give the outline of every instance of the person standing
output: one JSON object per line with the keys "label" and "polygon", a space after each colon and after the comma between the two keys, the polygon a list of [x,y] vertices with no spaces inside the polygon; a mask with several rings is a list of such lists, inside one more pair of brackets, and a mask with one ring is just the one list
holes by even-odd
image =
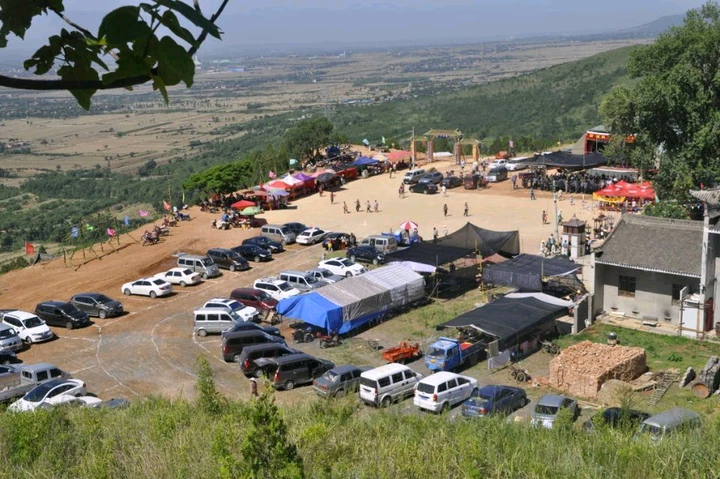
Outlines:
{"label": "person standing", "polygon": [[369,200],[367,200],[366,207],[366,212],[372,212],[371,204]]}
{"label": "person standing", "polygon": [[447,197],[446,188],[446,186],[445,185],[441,185],[441,189],[442,195],[443,197]]}
{"label": "person standing", "polygon": [[531,185],[530,192],[530,200],[535,200],[535,192],[533,187]]}
{"label": "person standing", "polygon": [[545,225],[547,224],[547,214],[545,210],[543,210],[542,213],[542,224]]}
{"label": "person standing", "polygon": [[330,193],[330,201],[332,205],[334,202],[334,193],[332,190]]}
{"label": "person standing", "polygon": [[467,202],[465,202],[464,205],[464,211],[463,216],[469,216],[469,207]]}
{"label": "person standing", "polygon": [[448,214],[448,207],[446,203],[445,203],[443,207],[444,216],[446,217]]}
{"label": "person standing", "polygon": [[374,203],[374,212],[379,212],[379,204],[377,200],[375,200]]}
{"label": "person standing", "polygon": [[356,212],[359,212],[361,208],[361,204],[359,200],[360,199],[356,199],[355,208],[356,208]]}
{"label": "person standing", "polygon": [[447,225],[444,225],[443,232],[444,232],[444,236],[448,236],[448,230]]}
{"label": "person standing", "polygon": [[403,196],[404,190],[404,186],[402,183],[398,189],[398,196],[401,200],[402,199],[404,195]]}
{"label": "person standing", "polygon": [[517,184],[517,175],[513,175],[511,179],[513,188],[514,189],[512,190],[517,189],[516,182]]}
{"label": "person standing", "polygon": [[343,206],[344,214],[349,214],[351,213],[345,201],[343,201]]}
{"label": "person standing", "polygon": [[436,243],[437,243],[438,237],[438,231],[436,227],[433,227],[433,242]]}
{"label": "person standing", "polygon": [[323,195],[323,193],[324,189],[322,185],[321,184],[318,188],[319,196],[322,197]]}

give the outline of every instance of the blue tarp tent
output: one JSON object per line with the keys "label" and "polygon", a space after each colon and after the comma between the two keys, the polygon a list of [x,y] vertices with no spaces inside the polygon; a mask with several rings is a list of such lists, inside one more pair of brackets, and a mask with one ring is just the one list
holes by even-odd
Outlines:
{"label": "blue tarp tent", "polygon": [[358,158],[352,163],[352,165],[357,166],[362,166],[373,165],[378,164],[378,161],[368,157],[362,156]]}
{"label": "blue tarp tent", "polygon": [[277,310],[279,314],[292,318],[301,319],[306,322],[329,331],[338,331],[342,325],[343,321],[343,313],[341,307],[315,292],[310,293],[281,300],[277,305]]}

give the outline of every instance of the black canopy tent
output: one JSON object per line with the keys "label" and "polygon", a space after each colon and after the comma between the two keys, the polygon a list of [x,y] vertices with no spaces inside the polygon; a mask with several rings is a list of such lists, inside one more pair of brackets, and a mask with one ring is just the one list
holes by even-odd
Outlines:
{"label": "black canopy tent", "polygon": [[530,291],[541,292],[543,288],[543,278],[563,276],[573,276],[581,267],[577,264],[564,257],[559,256],[552,258],[546,258],[541,256],[525,254],[520,254],[512,259],[501,263],[487,265],[483,271],[483,282],[498,285],[504,285],[516,287],[520,291]]}
{"label": "black canopy tent", "polygon": [[386,255],[386,261],[408,261],[436,266],[449,263],[472,254],[473,250],[465,248],[450,246],[428,242],[416,243],[407,248],[390,253]]}
{"label": "black canopy tent", "polygon": [[555,320],[567,314],[568,310],[567,303],[560,301],[545,301],[539,298],[546,296],[541,294],[535,295],[511,294],[500,298],[493,302],[463,314],[441,325],[441,327],[473,327],[497,339],[500,351],[515,346],[522,342],[533,338],[537,335],[543,336],[545,331],[555,330]]}
{"label": "black canopy tent", "polygon": [[607,160],[602,154],[595,152],[588,153],[584,155],[577,155],[562,151],[553,151],[555,152],[546,153],[535,156],[533,160],[524,160],[523,163],[529,166],[544,166],[552,168],[576,169],[591,168],[607,164]]}

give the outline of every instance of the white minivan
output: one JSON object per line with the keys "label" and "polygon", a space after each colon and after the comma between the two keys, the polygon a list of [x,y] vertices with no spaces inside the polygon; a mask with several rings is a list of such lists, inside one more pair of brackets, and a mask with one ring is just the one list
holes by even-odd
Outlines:
{"label": "white minivan", "polygon": [[420,408],[434,412],[447,411],[451,407],[468,399],[477,385],[477,380],[473,378],[445,371],[440,371],[419,381],[415,389],[414,404]]}
{"label": "white minivan", "polygon": [[424,169],[416,168],[417,169],[412,169],[406,172],[403,178],[403,183],[411,185],[418,183],[419,179],[426,173]]}
{"label": "white minivan", "polygon": [[376,406],[388,407],[392,402],[399,401],[412,395],[416,384],[423,378],[423,375],[415,372],[406,366],[401,364],[391,363],[362,373],[360,377],[360,383],[359,390],[360,398],[366,403]]}

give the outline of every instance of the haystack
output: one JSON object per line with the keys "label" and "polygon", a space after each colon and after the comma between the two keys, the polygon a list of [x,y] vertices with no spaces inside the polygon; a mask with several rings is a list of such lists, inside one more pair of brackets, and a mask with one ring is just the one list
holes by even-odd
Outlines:
{"label": "haystack", "polygon": [[636,347],[613,346],[585,341],[562,350],[560,355],[551,360],[548,381],[549,386],[562,391],[570,395],[592,399],[596,399],[601,386],[609,379],[615,379],[623,381],[630,381],[638,377],[647,370],[645,349]]}

